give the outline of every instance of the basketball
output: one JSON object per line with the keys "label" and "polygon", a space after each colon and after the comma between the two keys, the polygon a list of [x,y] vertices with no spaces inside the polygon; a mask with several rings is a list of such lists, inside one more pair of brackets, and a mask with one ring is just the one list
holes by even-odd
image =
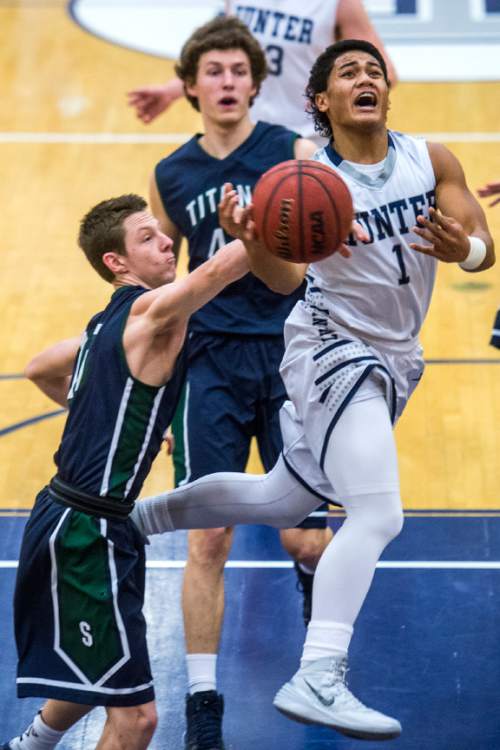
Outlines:
{"label": "basketball", "polygon": [[264,173],[256,184],[253,195],[253,216],[259,238],[272,254],[291,262],[308,263],[321,260],[334,253],[349,234],[353,216],[353,205],[349,189],[340,176],[328,166],[314,160],[291,160],[281,163]]}

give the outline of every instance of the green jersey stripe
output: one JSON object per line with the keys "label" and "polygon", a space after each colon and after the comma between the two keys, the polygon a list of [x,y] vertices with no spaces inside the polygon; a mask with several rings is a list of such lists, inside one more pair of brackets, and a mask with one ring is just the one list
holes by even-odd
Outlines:
{"label": "green jersey stripe", "polygon": [[161,387],[154,400],[144,439],[132,474],[126,486],[124,495],[125,499],[128,495],[134,482],[148,446],[156,419],[161,400],[165,389],[165,387]]}
{"label": "green jersey stripe", "polygon": [[100,496],[105,496],[108,491],[113,460],[117,447],[129,398],[133,385],[133,380],[129,377],[126,382],[121,401],[110,447],[108,454],[104,473],[100,491]]}
{"label": "green jersey stripe", "polygon": [[127,484],[134,471],[140,472],[141,461],[148,447],[148,441],[155,424],[155,419],[151,420],[151,414],[156,411],[165,389],[149,386],[134,380],[120,425],[120,430],[110,469],[107,486],[108,495],[120,499],[125,499]]}

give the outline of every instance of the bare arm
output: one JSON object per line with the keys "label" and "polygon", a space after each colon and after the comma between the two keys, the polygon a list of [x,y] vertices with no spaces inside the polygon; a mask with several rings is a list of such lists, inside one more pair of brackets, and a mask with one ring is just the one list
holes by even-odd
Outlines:
{"label": "bare arm", "polygon": [[469,236],[476,237],[485,242],[486,254],[480,265],[473,269],[473,273],[491,268],[495,261],[494,244],[488,228],[483,210],[467,186],[463,170],[457,158],[443,144],[429,143],[428,148],[436,179],[436,204],[438,210],[430,209],[430,220],[419,215],[418,226],[412,229],[429,244],[424,245],[415,243],[409,244],[413,249],[432,256],[444,262],[462,262],[467,258],[470,248]]}
{"label": "bare arm", "polygon": [[63,407],[67,407],[67,396],[75,359],[80,345],[81,337],[76,337],[56,343],[33,358],[26,367],[24,371],[25,376],[35,384],[44,394]]}
{"label": "bare arm", "polygon": [[339,0],[336,15],[336,40],[349,39],[363,39],[373,44],[382,54],[386,63],[389,80],[392,86],[395,86],[398,81],[396,70],[389,56],[379,35],[373,25],[364,7],[362,0]]}
{"label": "bare arm", "polygon": [[154,171],[150,178],[149,193],[149,203],[152,213],[159,222],[161,231],[173,240],[173,251],[177,260],[178,257],[182,236],[178,227],[170,218],[166,212],[158,190],[155,174]]}
{"label": "bare arm", "polygon": [[[482,198],[494,196],[499,196],[500,192],[500,181],[488,183],[482,187],[477,189],[478,195]],[[492,202],[488,204],[491,208],[492,207],[500,203],[500,197],[496,197]]]}
{"label": "bare arm", "polygon": [[313,155],[318,149],[317,145],[314,142],[304,138],[297,138],[294,144],[294,155],[296,159],[305,159],[303,160],[311,159]]}
{"label": "bare arm", "polygon": [[128,105],[134,108],[137,116],[144,124],[148,124],[153,121],[156,117],[167,109],[178,99],[184,95],[184,90],[183,83],[179,78],[174,78],[163,84],[150,85],[140,87],[127,93]]}
{"label": "bare arm", "polygon": [[132,306],[129,320],[140,318],[145,333],[152,337],[168,333],[169,329],[177,328],[186,323],[191,315],[206,304],[229,284],[244,276],[250,270],[244,246],[238,239],[222,247],[216,254],[185,277],[146,293],[137,299]]}

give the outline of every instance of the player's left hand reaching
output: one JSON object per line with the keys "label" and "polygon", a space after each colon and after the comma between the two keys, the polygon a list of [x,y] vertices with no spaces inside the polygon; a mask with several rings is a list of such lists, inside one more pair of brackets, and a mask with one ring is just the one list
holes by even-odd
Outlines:
{"label": "player's left hand reaching", "polygon": [[461,263],[467,258],[470,248],[469,240],[466,232],[460,223],[453,218],[445,216],[437,210],[431,207],[429,210],[430,218],[428,219],[420,214],[417,218],[417,226],[412,227],[412,231],[417,234],[429,244],[410,243],[409,245],[412,249],[447,263]]}

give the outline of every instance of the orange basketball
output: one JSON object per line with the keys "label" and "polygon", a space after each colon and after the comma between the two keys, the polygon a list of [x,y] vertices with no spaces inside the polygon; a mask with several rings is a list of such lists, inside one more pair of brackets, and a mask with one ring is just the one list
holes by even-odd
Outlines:
{"label": "orange basketball", "polygon": [[261,176],[254,189],[253,196],[253,214],[259,238],[271,253],[290,262],[303,263],[321,260],[334,253],[349,234],[353,216],[352,199],[347,185],[333,169],[319,162],[310,160],[291,160],[276,165]]}

